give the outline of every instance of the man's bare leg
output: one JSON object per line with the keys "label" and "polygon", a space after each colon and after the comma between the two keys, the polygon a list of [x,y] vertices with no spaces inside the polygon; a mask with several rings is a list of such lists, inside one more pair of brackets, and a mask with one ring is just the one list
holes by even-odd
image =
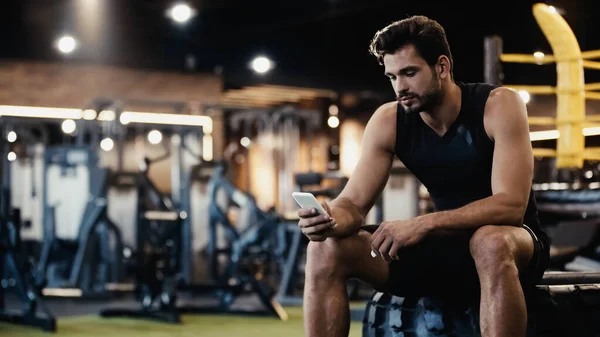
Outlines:
{"label": "man's bare leg", "polygon": [[361,231],[356,235],[343,239],[329,238],[322,242],[309,242],[307,253],[306,274],[303,303],[305,336],[310,337],[316,337],[320,336],[335,337],[348,336],[350,324],[349,302],[346,290],[347,280],[352,277],[356,277],[370,283],[376,288],[381,288],[388,277],[388,264],[380,258],[372,258],[369,238],[371,234],[365,231]]}
{"label": "man's bare leg", "polygon": [[518,227],[500,226],[484,226],[477,230],[471,238],[470,247],[477,269],[481,286],[480,322],[482,337],[525,337],[526,333],[527,315],[526,304],[518,272],[526,268],[534,252],[533,240],[527,230]]}

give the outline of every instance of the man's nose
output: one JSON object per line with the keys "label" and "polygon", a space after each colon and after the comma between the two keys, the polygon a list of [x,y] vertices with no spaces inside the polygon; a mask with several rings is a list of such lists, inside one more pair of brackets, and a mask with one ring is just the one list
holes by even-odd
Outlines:
{"label": "man's nose", "polygon": [[403,79],[397,78],[395,82],[396,89],[398,93],[398,96],[400,96],[408,92],[409,91],[408,88],[406,81],[402,80]]}

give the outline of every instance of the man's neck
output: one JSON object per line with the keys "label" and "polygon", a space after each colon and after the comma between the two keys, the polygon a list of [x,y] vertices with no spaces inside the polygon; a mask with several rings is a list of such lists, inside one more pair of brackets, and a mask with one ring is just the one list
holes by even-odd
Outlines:
{"label": "man's neck", "polygon": [[448,88],[444,92],[441,100],[436,108],[429,111],[424,111],[420,113],[424,122],[439,133],[445,133],[455,121],[461,109],[462,93],[460,87],[453,82],[448,84]]}

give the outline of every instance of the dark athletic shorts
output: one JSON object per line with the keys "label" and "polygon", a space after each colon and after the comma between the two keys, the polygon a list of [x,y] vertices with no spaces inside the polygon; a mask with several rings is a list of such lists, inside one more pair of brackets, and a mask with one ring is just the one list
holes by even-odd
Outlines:
{"label": "dark athletic shorts", "polygon": [[[405,249],[402,260],[389,262],[389,278],[383,290],[398,296],[417,296],[464,297],[479,296],[479,280],[469,247],[471,233],[440,237],[428,237],[418,244]],[[522,225],[531,235],[534,242],[534,253],[528,269],[521,276],[522,285],[525,291],[529,288],[535,286],[542,278],[549,260],[549,248],[548,243],[542,240],[527,226]]]}

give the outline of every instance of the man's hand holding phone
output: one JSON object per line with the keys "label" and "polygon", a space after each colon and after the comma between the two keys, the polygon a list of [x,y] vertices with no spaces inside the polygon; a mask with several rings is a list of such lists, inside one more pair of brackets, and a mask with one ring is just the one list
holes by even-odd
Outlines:
{"label": "man's hand holding phone", "polygon": [[298,212],[300,219],[298,225],[304,234],[312,241],[324,241],[332,231],[336,224],[336,220],[330,216],[331,211],[326,202],[319,202],[311,193],[294,192],[293,197],[300,206],[301,208]]}

